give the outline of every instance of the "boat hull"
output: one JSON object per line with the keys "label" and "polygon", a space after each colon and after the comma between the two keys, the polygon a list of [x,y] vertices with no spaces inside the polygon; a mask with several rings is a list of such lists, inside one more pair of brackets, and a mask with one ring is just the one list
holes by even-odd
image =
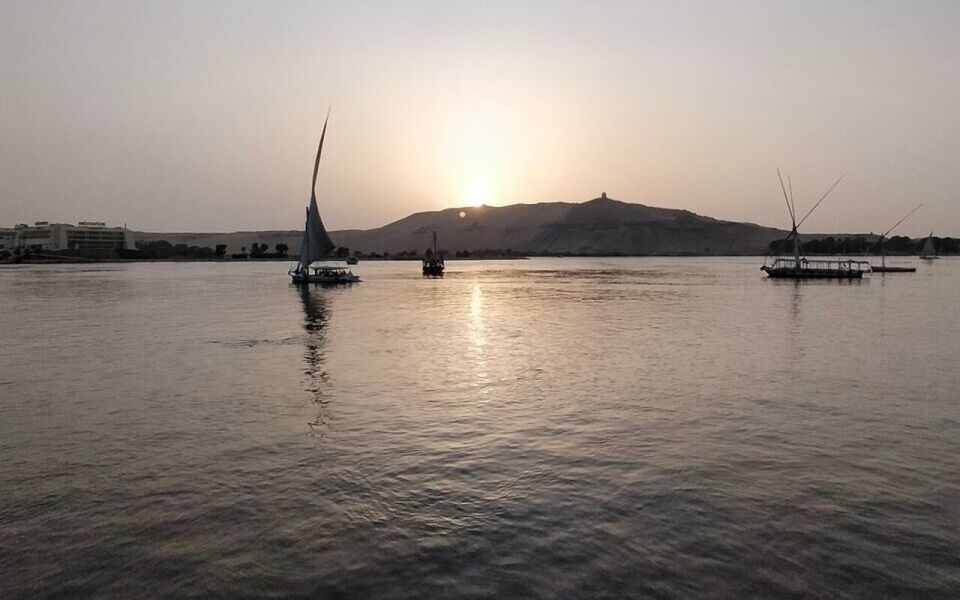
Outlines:
{"label": "boat hull", "polygon": [[835,269],[807,269],[785,268],[773,268],[764,266],[760,268],[771,278],[798,279],[862,279],[863,271],[857,270]]}
{"label": "boat hull", "polygon": [[291,273],[290,275],[293,283],[300,284],[309,284],[334,285],[360,283],[360,277],[351,273],[334,275],[328,274],[313,274]]}
{"label": "boat hull", "polygon": [[886,273],[909,272],[916,272],[916,267],[883,266],[873,266],[871,270],[874,272]]}
{"label": "boat hull", "polygon": [[443,276],[444,272],[444,267],[440,266],[441,267],[423,266],[422,272],[424,276],[432,276],[434,277]]}

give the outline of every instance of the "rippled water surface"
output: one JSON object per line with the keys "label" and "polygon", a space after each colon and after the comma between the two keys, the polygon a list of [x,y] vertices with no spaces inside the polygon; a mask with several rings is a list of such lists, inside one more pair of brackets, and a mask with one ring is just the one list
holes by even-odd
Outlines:
{"label": "rippled water surface", "polygon": [[290,597],[294,598],[701,597],[957,598],[960,584],[960,259],[921,263],[916,274],[875,275],[858,283],[765,281],[755,259],[540,259],[524,261],[452,261],[443,280],[421,279],[416,262],[360,263],[364,284],[335,289],[293,287],[282,263],[212,263],[0,267],[0,597]]}

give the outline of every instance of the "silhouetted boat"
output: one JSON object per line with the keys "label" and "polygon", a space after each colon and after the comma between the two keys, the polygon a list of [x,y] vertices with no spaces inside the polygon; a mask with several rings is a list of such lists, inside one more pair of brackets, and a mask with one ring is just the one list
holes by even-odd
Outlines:
{"label": "silhouetted boat", "polygon": [[[869,268],[869,262],[848,259],[840,260],[809,260],[801,255],[801,244],[798,228],[842,180],[842,176],[835,182],[798,223],[792,195],[792,185],[789,197],[778,168],[777,173],[792,222],[791,234],[781,243],[775,254],[779,254],[786,242],[793,239],[794,257],[767,257],[760,269],[772,278],[809,279],[860,279]],[[766,263],[772,259],[771,265]]]}
{"label": "silhouetted boat", "polygon": [[329,114],[329,110],[322,132],[316,156],[313,174],[311,200],[306,213],[306,220],[298,263],[295,268],[288,271],[294,283],[340,284],[360,282],[360,278],[351,271],[339,266],[317,265],[313,264],[325,257],[336,247],[326,231],[319,214],[315,191],[319,165]]}
{"label": "silhouetted boat", "polygon": [[940,258],[936,253],[932,239],[933,233],[931,233],[926,239],[923,247],[921,251],[920,258],[924,260],[932,260]]}
{"label": "silhouetted boat", "polygon": [[923,205],[919,204],[892,227],[880,236],[878,240],[881,258],[881,266],[872,266],[871,270],[875,272],[885,273],[900,272],[915,272],[917,267],[897,266],[887,266],[885,260],[884,239],[898,226],[902,223]]}
{"label": "silhouetted boat", "polygon": [[760,268],[772,278],[811,279],[819,278],[824,279],[860,279],[869,269],[869,262],[849,259],[831,260],[809,260],[805,258],[776,258],[770,266],[765,265]]}
{"label": "silhouetted boat", "polygon": [[436,230],[433,234],[432,240],[433,244],[432,251],[428,250],[427,256],[423,260],[422,271],[424,276],[442,276],[445,268],[443,256],[438,247]]}
{"label": "silhouetted boat", "polygon": [[876,272],[884,273],[901,272],[916,272],[916,267],[892,266],[883,265],[879,266],[871,265],[871,271]]}

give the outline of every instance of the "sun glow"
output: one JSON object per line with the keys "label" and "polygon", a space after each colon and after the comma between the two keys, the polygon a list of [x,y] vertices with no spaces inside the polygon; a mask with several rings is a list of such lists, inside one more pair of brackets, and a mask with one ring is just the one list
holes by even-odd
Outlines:
{"label": "sun glow", "polygon": [[434,184],[443,191],[437,194],[438,198],[451,199],[463,207],[495,206],[504,199],[500,197],[515,184],[517,170],[522,168],[526,141],[524,123],[520,122],[512,108],[499,106],[497,100],[478,93],[467,98],[456,96],[450,98],[451,110],[437,115],[431,125],[436,133],[433,154],[436,169],[443,177]]}
{"label": "sun glow", "polygon": [[490,190],[490,186],[485,182],[477,180],[473,180],[466,186],[465,201],[467,205],[477,207],[485,204],[489,204],[491,195]]}

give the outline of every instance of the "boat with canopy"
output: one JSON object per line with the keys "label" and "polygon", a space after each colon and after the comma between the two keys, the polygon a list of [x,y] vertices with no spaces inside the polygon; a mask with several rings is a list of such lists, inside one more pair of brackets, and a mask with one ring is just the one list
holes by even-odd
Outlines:
{"label": "boat with canopy", "polygon": [[792,227],[790,234],[782,241],[774,254],[779,255],[788,241],[792,241],[794,257],[767,256],[761,269],[771,278],[806,279],[859,279],[870,269],[869,262],[850,259],[827,259],[809,260],[801,255],[801,243],[798,228],[813,212],[841,181],[843,177],[838,178],[803,218],[797,221],[795,204],[793,198],[791,181],[789,196],[778,168],[777,173],[791,219]]}

